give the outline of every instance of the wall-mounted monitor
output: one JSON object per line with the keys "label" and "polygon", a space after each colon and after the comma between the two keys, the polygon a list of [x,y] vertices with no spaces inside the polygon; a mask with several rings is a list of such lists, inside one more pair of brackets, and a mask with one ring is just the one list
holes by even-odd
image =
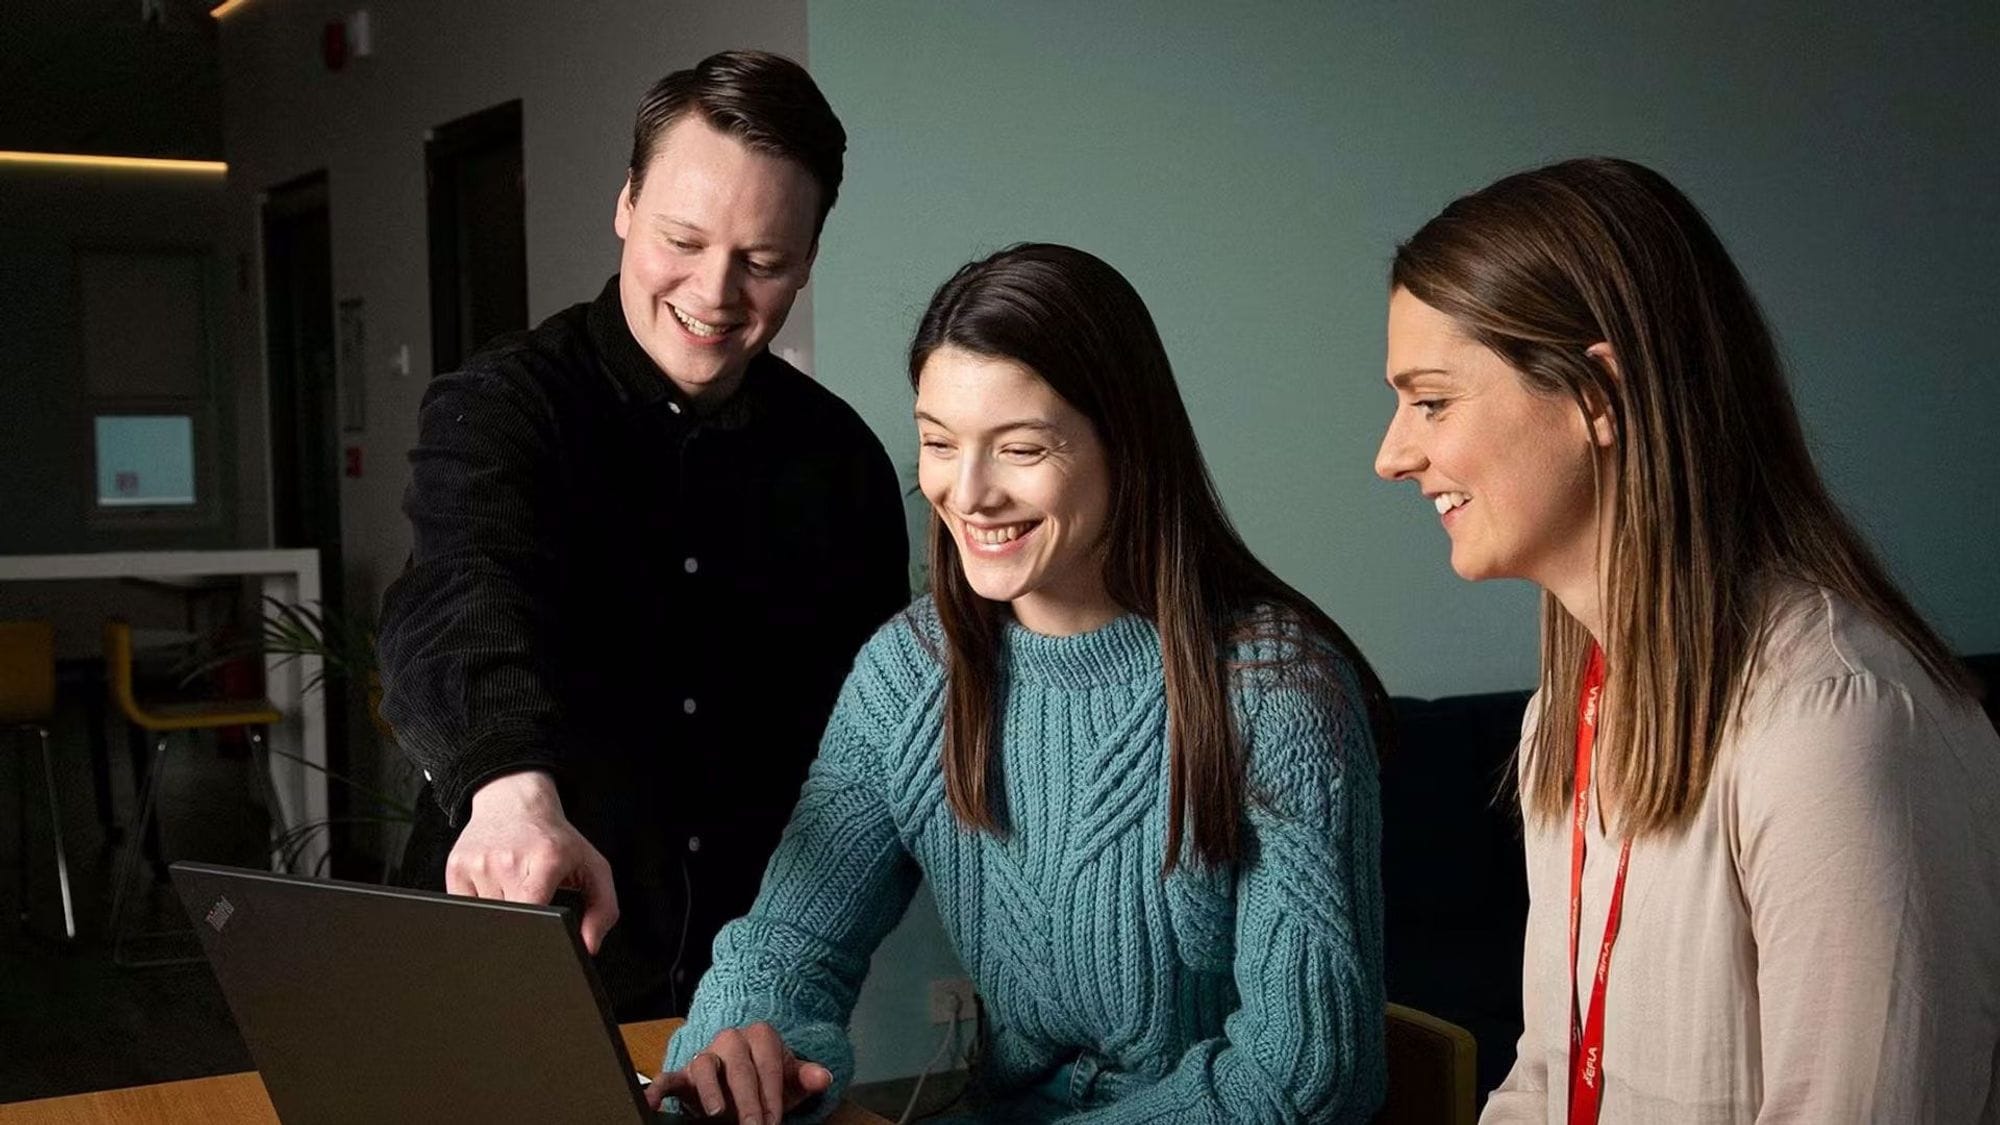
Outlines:
{"label": "wall-mounted monitor", "polygon": [[197,501],[193,417],[186,414],[100,415],[94,418],[96,474],[96,504],[101,508],[160,508],[193,507]]}

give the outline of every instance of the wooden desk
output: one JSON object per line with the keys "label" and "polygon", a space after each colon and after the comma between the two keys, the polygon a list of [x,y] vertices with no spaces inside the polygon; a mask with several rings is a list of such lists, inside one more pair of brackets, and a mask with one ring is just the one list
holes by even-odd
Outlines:
{"label": "wooden desk", "polygon": [[[274,1125],[279,1121],[255,1071],[0,1106],[0,1125],[166,1125],[197,1122],[206,1125]],[[659,1020],[625,1025],[621,1030],[636,1069],[650,1073],[656,1066],[679,1020]],[[886,1119],[851,1104],[840,1107],[828,1120],[831,1125],[887,1125]]]}

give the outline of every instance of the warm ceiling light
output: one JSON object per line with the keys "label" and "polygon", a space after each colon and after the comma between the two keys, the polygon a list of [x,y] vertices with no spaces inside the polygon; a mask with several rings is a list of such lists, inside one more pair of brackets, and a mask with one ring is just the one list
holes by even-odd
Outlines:
{"label": "warm ceiling light", "polygon": [[212,9],[209,14],[214,18],[219,20],[226,15],[247,4],[250,0],[227,0]]}
{"label": "warm ceiling light", "polygon": [[0,151],[0,164],[23,164],[82,168],[86,167],[115,168],[150,171],[211,174],[219,175],[227,173],[227,163],[216,161],[10,151]]}

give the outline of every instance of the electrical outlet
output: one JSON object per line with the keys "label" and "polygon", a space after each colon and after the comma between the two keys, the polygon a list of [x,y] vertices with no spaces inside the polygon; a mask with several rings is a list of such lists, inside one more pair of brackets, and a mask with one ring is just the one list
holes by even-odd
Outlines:
{"label": "electrical outlet", "polygon": [[973,983],[966,977],[933,979],[929,984],[928,1001],[929,1022],[941,1025],[954,1022],[954,1004],[956,1007],[956,1019],[961,1021],[973,1018],[975,1014]]}

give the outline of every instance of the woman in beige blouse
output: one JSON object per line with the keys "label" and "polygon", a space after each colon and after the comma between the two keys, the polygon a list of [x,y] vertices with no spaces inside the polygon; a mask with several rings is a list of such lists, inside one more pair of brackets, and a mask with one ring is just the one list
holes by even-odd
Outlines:
{"label": "woman in beige blouse", "polygon": [[2000,740],[1976,705],[1974,684],[1837,509],[1813,467],[1768,330],[1746,285],[1700,212],[1660,175],[1628,162],[1593,158],[1512,176],[1453,203],[1396,251],[1389,313],[1387,375],[1399,402],[1376,461],[1382,477],[1415,482],[1441,516],[1460,576],[1528,578],[1543,587],[1541,687],[1524,721],[1518,768],[1531,897],[1523,978],[1525,1028],[1513,1070],[1485,1107],[1484,1122],[2000,1122]]}

